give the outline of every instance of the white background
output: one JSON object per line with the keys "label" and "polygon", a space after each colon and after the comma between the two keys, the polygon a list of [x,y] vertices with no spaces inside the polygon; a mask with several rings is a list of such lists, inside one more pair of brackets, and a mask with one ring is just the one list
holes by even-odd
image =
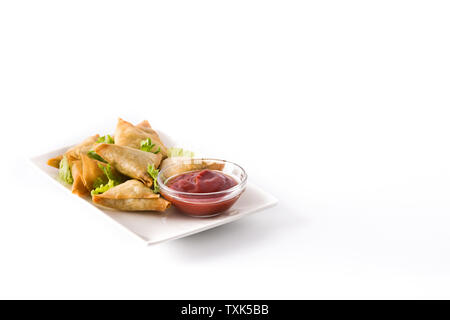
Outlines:
{"label": "white background", "polygon": [[[445,1],[88,1],[0,1],[0,97],[1,121],[0,298],[387,298],[450,298],[450,153],[449,149],[450,5]],[[149,247],[99,213],[85,206],[50,182],[27,163],[29,157],[77,142],[88,135],[112,133],[118,116],[136,123],[146,118],[155,127],[210,150],[210,155],[224,157],[244,165],[253,181],[281,200],[279,206],[219,228],[180,240]]]}

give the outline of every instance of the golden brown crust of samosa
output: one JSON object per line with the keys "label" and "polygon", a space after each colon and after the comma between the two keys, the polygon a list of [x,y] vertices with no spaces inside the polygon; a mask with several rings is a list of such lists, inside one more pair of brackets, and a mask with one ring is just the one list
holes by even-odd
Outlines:
{"label": "golden brown crust of samosa", "polygon": [[154,164],[155,168],[159,167],[162,158],[161,154],[155,154],[124,146],[120,146],[115,144],[107,144],[103,143],[96,146],[94,150],[113,167],[123,174],[132,178],[140,180],[146,185],[150,187],[154,181],[147,172],[148,165]]}
{"label": "golden brown crust of samosa", "polygon": [[154,193],[150,188],[146,186],[139,180],[131,179],[117,186],[110,189],[102,194],[94,195],[98,198],[121,199],[154,199],[159,198],[159,195]]}
{"label": "golden brown crust of samosa", "polygon": [[90,193],[89,192],[86,188],[83,182],[82,177],[82,165],[81,160],[76,160],[72,162],[71,170],[73,179],[72,189],[72,193],[76,194],[80,196],[86,195]]}
{"label": "golden brown crust of samosa", "polygon": [[97,179],[101,179],[106,184],[108,180],[103,170],[99,166],[99,164],[106,166],[106,164],[99,161],[91,158],[84,154],[81,155],[82,169],[82,180],[87,190],[91,191],[94,187],[94,183],[95,183]]}
{"label": "golden brown crust of samosa", "polygon": [[61,159],[62,161],[63,155],[59,155],[59,156],[49,159],[47,162],[48,165],[56,168],[59,168],[60,163]]}
{"label": "golden brown crust of samosa", "polygon": [[132,147],[130,148],[140,149],[140,145],[143,140],[150,138],[155,145],[154,151],[161,149],[160,153],[164,159],[167,155],[167,148],[162,142],[157,132],[153,130],[147,120],[145,120],[136,126],[120,118],[118,120],[114,137],[116,145],[125,146]]}
{"label": "golden brown crust of samosa", "polygon": [[97,133],[96,135],[89,137],[79,144],[69,149],[65,154],[70,164],[73,161],[82,159],[81,158],[81,154],[87,154],[87,152],[93,148],[96,143],[97,139],[98,141],[99,136]]}
{"label": "golden brown crust of samosa", "polygon": [[148,120],[144,120],[135,126],[138,127],[138,128],[149,133],[156,133],[152,128]]}
{"label": "golden brown crust of samosa", "polygon": [[170,207],[170,202],[162,198],[150,199],[115,199],[101,198],[94,196],[93,198],[93,202],[100,205],[118,210],[125,211],[155,211],[162,212]]}
{"label": "golden brown crust of samosa", "polygon": [[126,211],[164,211],[171,206],[169,202],[153,192],[141,182],[137,180],[128,180],[128,181],[110,189],[103,194],[93,195],[92,199],[94,203],[119,210]]}

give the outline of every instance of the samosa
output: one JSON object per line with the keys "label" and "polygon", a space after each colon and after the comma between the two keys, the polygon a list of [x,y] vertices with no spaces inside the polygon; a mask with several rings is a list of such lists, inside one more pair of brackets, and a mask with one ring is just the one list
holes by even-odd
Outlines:
{"label": "samosa", "polygon": [[170,202],[162,198],[157,194],[154,193],[140,181],[132,179],[110,189],[104,193],[93,195],[92,199],[94,203],[119,210],[128,211],[164,211],[170,207]]}
{"label": "samosa", "polygon": [[154,148],[150,151],[160,153],[164,159],[167,155],[167,148],[162,142],[158,134],[150,125],[147,120],[140,123],[136,126],[120,118],[119,118],[116,129],[114,137],[116,145],[122,146],[126,146],[140,150],[142,141],[150,139],[154,145]]}
{"label": "samosa", "polygon": [[147,170],[149,165],[153,165],[155,169],[158,168],[161,162],[162,157],[161,154],[156,154],[149,152],[139,150],[124,146],[120,146],[115,144],[108,144],[102,143],[95,147],[94,151],[105,160],[113,167],[121,173],[132,178],[140,180],[149,187],[152,185],[153,181],[152,177],[148,174]]}

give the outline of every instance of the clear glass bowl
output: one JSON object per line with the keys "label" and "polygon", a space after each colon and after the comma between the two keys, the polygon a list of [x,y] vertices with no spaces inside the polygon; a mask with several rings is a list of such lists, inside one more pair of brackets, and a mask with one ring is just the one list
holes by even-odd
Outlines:
{"label": "clear glass bowl", "polygon": [[[213,159],[207,159],[169,158],[173,162],[167,166],[162,168],[157,179],[162,196],[169,201],[182,212],[195,217],[209,217],[217,215],[231,208],[245,190],[247,179],[247,175],[244,169],[235,163],[223,160]],[[165,185],[168,181],[176,176],[189,172],[197,171],[207,169],[216,171],[220,171],[236,180],[237,185],[222,191],[206,193],[193,193],[177,191]]]}

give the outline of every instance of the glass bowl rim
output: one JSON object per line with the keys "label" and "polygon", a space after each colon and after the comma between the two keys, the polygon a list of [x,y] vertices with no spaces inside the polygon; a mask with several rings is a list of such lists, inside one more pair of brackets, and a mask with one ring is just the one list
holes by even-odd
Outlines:
{"label": "glass bowl rim", "polygon": [[[186,196],[199,197],[215,195],[230,194],[236,191],[241,189],[245,186],[247,182],[248,176],[246,172],[243,167],[234,162],[226,160],[213,158],[189,158],[182,161],[191,161],[195,160],[208,161],[219,161],[224,163],[228,163],[237,167],[241,170],[243,174],[243,178],[237,185],[227,189],[220,191],[205,193],[198,193],[184,192],[173,189],[169,187],[163,182],[161,177],[163,173],[170,168],[171,168],[179,164],[176,163],[171,165],[159,172],[157,179],[158,185],[161,190],[167,191],[168,195],[171,196],[183,195]],[[193,170],[189,171],[184,172],[184,173],[196,171],[200,170]]]}

